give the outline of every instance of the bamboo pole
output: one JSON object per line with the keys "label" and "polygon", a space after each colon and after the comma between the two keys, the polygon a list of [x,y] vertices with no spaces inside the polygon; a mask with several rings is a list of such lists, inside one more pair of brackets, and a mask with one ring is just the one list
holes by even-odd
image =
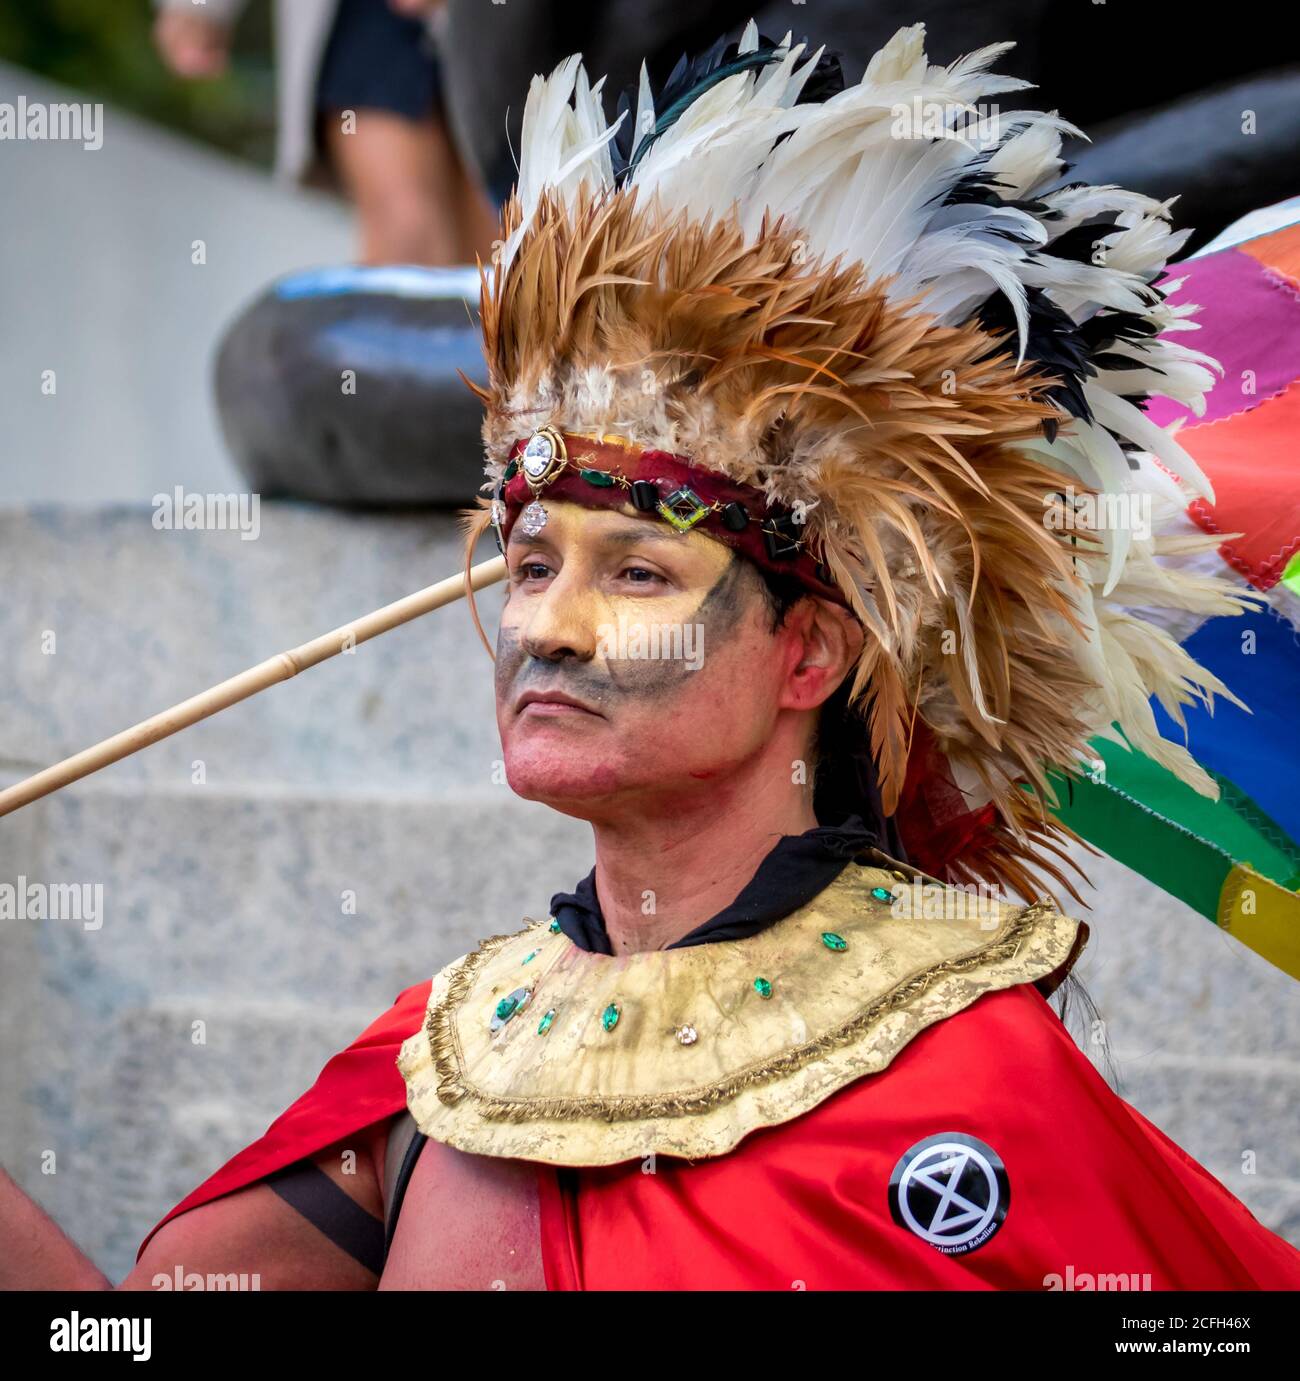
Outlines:
{"label": "bamboo pole", "polygon": [[[465,596],[466,573],[458,573],[320,636],[289,651],[282,652],[194,696],[17,783],[0,791],[0,817],[124,758],[339,653]],[[504,559],[499,556],[473,566],[468,573],[470,585],[475,592],[502,579],[506,570]]]}

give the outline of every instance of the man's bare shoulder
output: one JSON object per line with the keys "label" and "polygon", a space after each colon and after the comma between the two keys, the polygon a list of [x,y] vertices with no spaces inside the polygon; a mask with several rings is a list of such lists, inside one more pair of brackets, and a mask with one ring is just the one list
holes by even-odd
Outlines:
{"label": "man's bare shoulder", "polygon": [[546,1288],[541,1245],[539,1176],[550,1173],[549,1168],[521,1160],[468,1154],[434,1140],[427,1140],[420,1151],[402,1206],[380,1288],[435,1290],[538,1290]]}

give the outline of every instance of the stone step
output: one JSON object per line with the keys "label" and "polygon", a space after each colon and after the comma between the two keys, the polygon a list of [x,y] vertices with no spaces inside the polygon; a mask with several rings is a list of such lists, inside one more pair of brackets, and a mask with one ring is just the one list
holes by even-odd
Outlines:
{"label": "stone step", "polygon": [[[1243,1200],[1254,1182],[1289,1182],[1300,1192],[1300,1177],[1291,1144],[1300,1098],[1300,1066],[1281,1060],[1222,1059],[1207,1055],[1193,1059],[1171,1060],[1154,1056],[1143,1062],[1123,1062],[1121,1088],[1126,1099],[1163,1130],[1173,1126],[1187,1129],[1182,1146]],[[1300,1236],[1299,1217],[1289,1225]]]}
{"label": "stone step", "polygon": [[[78,510],[53,507],[0,508],[0,641],[5,650],[0,723],[0,764],[35,769],[81,749],[242,670],[455,572],[463,561],[454,515],[353,514],[288,502],[260,504],[260,531],[253,541],[236,531],[158,530],[149,506]],[[109,768],[105,779],[185,785],[202,762],[208,783],[232,789],[260,783],[372,794],[388,791],[463,793],[490,786],[499,750],[493,711],[492,666],[462,601],[382,636]],[[497,587],[478,597],[485,624],[493,629],[503,596]],[[496,554],[488,541],[480,558]]]}
{"label": "stone step", "polygon": [[0,879],[102,885],[102,907],[93,921],[29,919],[5,922],[6,932],[22,927],[36,934],[39,964],[50,975],[76,975],[78,1004],[91,1017],[154,993],[222,991],[268,1001],[284,995],[335,1004],[380,1003],[395,990],[477,944],[485,935],[518,928],[523,916],[545,917],[552,893],[569,889],[592,865],[589,827],[513,796],[504,786],[452,799],[231,794],[200,786],[181,789],[68,788],[18,814],[31,832],[23,844],[0,832]]}
{"label": "stone step", "polygon": [[[512,797],[504,786],[455,796],[306,795],[247,787],[242,794],[204,787],[169,788],[142,782],[73,786],[0,822],[0,879],[102,885],[102,907],[93,930],[77,919],[5,920],[0,932],[0,1160],[114,1279],[126,1273],[142,1232],[309,1086],[325,1060],[380,1014],[398,993],[493,934],[517,930],[527,916],[544,918],[552,892],[571,888],[592,862],[588,827]],[[58,1174],[41,1173],[43,1151],[57,1152]],[[191,1042],[194,1022],[205,1023],[206,1045]]]}

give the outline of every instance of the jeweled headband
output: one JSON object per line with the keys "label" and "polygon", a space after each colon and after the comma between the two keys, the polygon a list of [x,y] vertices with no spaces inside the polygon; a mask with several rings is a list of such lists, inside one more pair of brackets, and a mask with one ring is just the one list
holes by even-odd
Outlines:
{"label": "jeweled headband", "polygon": [[616,508],[629,504],[640,513],[660,519],[682,534],[698,529],[731,547],[765,570],[792,576],[814,594],[840,604],[847,603],[828,569],[810,547],[807,528],[794,511],[770,508],[762,491],[693,465],[688,458],[662,451],[642,449],[622,437],[562,433],[548,426],[515,443],[492,500],[493,523],[502,552],[517,520],[525,536],[537,536],[547,523],[544,495],[592,507]]}

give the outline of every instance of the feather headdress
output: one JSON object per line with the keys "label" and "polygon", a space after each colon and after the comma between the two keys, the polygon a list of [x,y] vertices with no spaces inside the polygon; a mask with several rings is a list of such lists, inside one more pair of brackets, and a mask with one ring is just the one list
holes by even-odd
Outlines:
{"label": "feather headdress", "polygon": [[484,277],[481,311],[489,378],[483,397],[489,480],[499,494],[523,438],[540,427],[577,435],[617,433],[637,447],[682,458],[801,515],[803,545],[868,630],[851,695],[866,717],[886,811],[914,798],[920,740],[949,797],[989,821],[980,855],[947,860],[953,875],[992,877],[1028,891],[1027,861],[1055,875],[1049,770],[1079,771],[1097,733],[1126,740],[1208,796],[1216,787],[1183,748],[1159,737],[1149,696],[1170,710],[1228,692],[1142,612],[1163,607],[1214,614],[1234,611],[1243,599],[1226,582],[1180,574],[1160,558],[1189,539],[1160,536],[1191,494],[1213,500],[1207,481],[1173,436],[1147,420],[1142,402],[1159,392],[1201,411],[1216,363],[1176,340],[1196,325],[1153,284],[1182,243],[1164,204],[1119,188],[1065,183],[1058,115],[985,104],[1028,84],[987,70],[1009,44],[991,46],[945,67],[926,61],[923,26],[901,29],[848,88],[821,51],[761,41],[751,23],[741,40],[677,71],[656,100],[647,79],[612,125],[577,56],[533,83],[525,107],[517,189],[503,212],[502,242]]}

